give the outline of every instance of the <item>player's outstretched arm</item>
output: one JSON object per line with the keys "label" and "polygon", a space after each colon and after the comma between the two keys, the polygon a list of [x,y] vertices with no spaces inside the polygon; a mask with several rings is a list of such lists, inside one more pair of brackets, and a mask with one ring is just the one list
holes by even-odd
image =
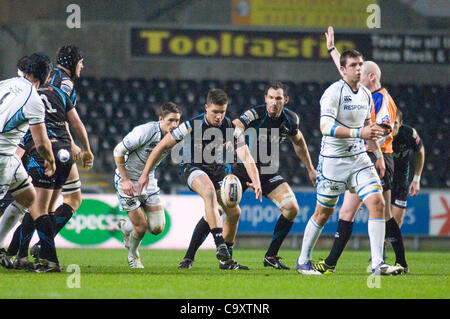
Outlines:
{"label": "player's outstretched arm", "polygon": [[80,142],[82,146],[82,150],[80,156],[82,163],[83,167],[90,169],[93,166],[94,156],[91,150],[90,146],[87,132],[84,125],[80,119],[78,114],[75,108],[72,108],[66,115],[67,119],[69,122],[70,126],[75,133]]}
{"label": "player's outstretched arm", "polygon": [[334,39],[334,30],[332,26],[329,26],[327,32],[325,32],[325,35],[327,43],[327,49],[341,76],[343,76],[342,72],[340,69],[340,54],[336,47],[335,48]]}
{"label": "player's outstretched arm", "polygon": [[44,123],[40,123],[38,124],[30,125],[30,131],[37,150],[40,155],[44,158],[44,166],[46,176],[51,176],[55,174],[56,168],[55,159],[53,153],[51,143],[47,136],[47,131]]}
{"label": "player's outstretched arm", "polygon": [[291,137],[290,138],[293,145],[295,151],[298,157],[303,163],[307,169],[309,178],[311,182],[314,187],[316,186],[316,175],[317,173],[312,163],[311,159],[306,142],[303,135],[300,130],[298,130],[296,135]]}
{"label": "player's outstretched arm", "polygon": [[247,183],[248,186],[253,188],[255,192],[255,197],[261,201],[262,201],[262,189],[258,170],[254,160],[247,146],[244,141],[244,144],[236,148],[236,153],[239,158],[243,163],[248,174],[252,182],[253,183]]}
{"label": "player's outstretched arm", "polygon": [[138,181],[138,187],[137,191],[138,195],[141,195],[142,191],[147,185],[149,180],[148,176],[162,155],[165,150],[173,147],[177,143],[172,134],[166,134],[162,140],[157,144],[150,154],[147,160],[144,168]]}
{"label": "player's outstretched arm", "polygon": [[236,128],[235,131],[235,136],[237,139],[237,144],[236,153],[239,158],[243,163],[250,178],[253,183],[247,183],[247,186],[251,187],[255,190],[256,199],[262,200],[262,189],[259,176],[259,173],[254,160],[245,142],[245,138],[243,132],[245,131],[245,127],[239,119],[236,119],[232,121]]}
{"label": "player's outstretched arm", "polygon": [[414,173],[414,177],[410,185],[409,189],[409,193],[411,196],[415,196],[419,193],[420,189],[420,180],[422,172],[424,166],[425,156],[425,151],[423,145],[414,155],[414,168],[415,166]]}

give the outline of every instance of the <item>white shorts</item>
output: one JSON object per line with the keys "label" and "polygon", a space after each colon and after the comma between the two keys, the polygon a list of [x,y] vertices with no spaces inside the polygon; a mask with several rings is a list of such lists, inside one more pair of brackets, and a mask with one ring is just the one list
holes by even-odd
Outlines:
{"label": "white shorts", "polygon": [[341,158],[332,158],[319,155],[319,161],[317,169],[317,194],[328,196],[337,196],[345,192],[347,189],[354,193],[357,190],[368,184],[377,184],[382,185],[374,165],[367,154],[367,152],[353,156]]}
{"label": "white shorts", "polygon": [[[116,173],[114,179],[114,184],[119,201],[119,209],[122,211],[126,211],[128,212],[136,209],[143,205],[146,206],[162,206],[162,202],[160,196],[160,190],[157,184],[157,179],[151,177],[147,186],[142,192],[140,196],[130,196],[124,193],[122,187],[121,177]],[[136,190],[137,190],[138,181],[131,181]]]}
{"label": "white shorts", "polygon": [[9,190],[12,195],[16,195],[31,187],[32,187],[31,179],[23,166],[21,161],[19,157],[15,154],[11,156],[0,156],[0,200],[4,197]]}

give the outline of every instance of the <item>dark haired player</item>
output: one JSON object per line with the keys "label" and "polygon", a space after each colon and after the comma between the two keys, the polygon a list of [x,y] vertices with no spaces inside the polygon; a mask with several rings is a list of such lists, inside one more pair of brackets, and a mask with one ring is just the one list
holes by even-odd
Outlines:
{"label": "dark haired player", "polygon": [[[40,238],[49,238],[43,245],[43,258],[51,260],[51,247],[54,246],[53,239],[53,225],[46,211],[39,210],[36,206],[37,191],[31,183],[31,179],[28,175],[19,158],[15,153],[20,140],[29,129],[31,138],[34,142],[36,151],[42,158],[42,174],[47,177],[53,175],[56,169],[50,141],[48,137],[44,123],[45,117],[45,107],[36,90],[46,83],[51,67],[50,59],[46,55],[35,53],[23,59],[21,64],[23,76],[5,80],[0,82],[0,106],[1,110],[0,119],[0,200],[9,190],[15,200],[6,209],[0,222],[0,244],[3,245],[3,241],[6,235],[17,222],[25,213],[28,208],[36,226]],[[4,249],[0,249],[0,265],[9,265]]]}
{"label": "dark haired player", "polygon": [[[243,113],[240,117],[234,120],[234,124],[249,136],[249,147],[253,154],[261,154],[262,148],[267,148],[266,158],[257,158],[256,163],[262,185],[262,195],[269,199],[281,210],[281,214],[275,226],[271,242],[263,260],[263,265],[272,267],[276,269],[289,270],[287,266],[281,262],[278,252],[285,238],[289,232],[299,211],[297,200],[289,185],[278,172],[279,153],[271,147],[277,147],[289,137],[296,153],[306,167],[311,183],[315,186],[316,171],[313,166],[305,140],[299,128],[299,118],[296,113],[285,107],[289,100],[287,86],[279,82],[270,82],[265,91],[265,104],[251,108]],[[188,249],[184,258],[178,268],[191,268],[195,254],[209,232],[208,225],[203,218],[197,224]],[[250,179],[242,164],[233,164],[232,172],[240,179],[244,192]],[[226,242],[228,248],[231,254],[234,241]],[[237,228],[237,222],[232,225]]]}
{"label": "dark haired player", "polygon": [[[415,129],[407,125],[403,124],[403,115],[401,111],[397,109],[397,114],[395,122],[395,126],[393,131],[394,137],[393,143],[394,157],[394,172],[392,194],[391,202],[392,206],[392,213],[400,228],[404,218],[407,205],[407,195],[416,196],[420,190],[420,180],[422,171],[424,166],[425,156],[425,152],[422,140]],[[410,158],[414,153],[414,176],[408,188],[409,173],[410,171]]]}
{"label": "dark haired player", "polygon": [[[52,144],[53,153],[56,159],[56,173],[50,177],[43,176],[43,159],[36,151],[34,143],[29,133],[24,135],[23,147],[28,157],[27,171],[32,176],[33,184],[37,191],[36,207],[39,211],[48,212],[53,224],[55,235],[58,231],[55,213],[50,211],[59,196],[61,189],[69,174],[73,163],[72,157],[70,152],[71,138],[66,128],[66,120],[70,124],[80,141],[84,152],[91,153],[88,137],[84,126],[70,100],[62,90],[50,84],[37,91],[45,106],[45,123],[48,136]],[[11,244],[7,252],[8,257],[15,255],[18,248],[18,254],[12,266],[17,269],[33,268],[28,259],[28,246],[35,229],[30,213],[25,215],[22,223],[16,230]],[[55,248],[53,244],[50,259],[43,260],[34,271],[41,272],[56,272],[60,271]],[[88,163],[83,163],[84,167],[89,167]]]}
{"label": "dark haired player", "polygon": [[[204,217],[213,235],[217,249],[216,256],[219,260],[221,268],[228,269],[240,268],[239,264],[232,259],[226,245],[222,232],[231,237],[235,237],[235,231],[232,223],[239,219],[240,207],[229,208],[222,204],[220,198],[216,192],[220,191],[220,183],[226,175],[226,168],[223,156],[223,149],[226,142],[236,143],[236,154],[243,162],[252,182],[250,186],[254,188],[257,198],[261,198],[261,188],[257,168],[245,142],[244,134],[225,115],[227,110],[228,102],[227,94],[222,89],[213,89],[208,92],[205,108],[205,112],[181,124],[174,130],[163,138],[153,150],[148,159],[138,183],[138,195],[149,182],[148,174],[153,169],[164,150],[174,147],[178,142],[184,141],[183,159],[180,165],[181,174],[189,188],[200,195],[204,202],[205,210]],[[223,226],[219,212],[219,203],[228,216]]]}

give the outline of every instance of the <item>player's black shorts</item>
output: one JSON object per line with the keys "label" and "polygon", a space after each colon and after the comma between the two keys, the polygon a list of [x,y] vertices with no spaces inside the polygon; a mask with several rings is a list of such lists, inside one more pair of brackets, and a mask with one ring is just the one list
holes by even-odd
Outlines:
{"label": "player's black shorts", "polygon": [[[266,197],[270,193],[277,187],[285,182],[284,178],[277,173],[273,174],[260,174],[259,176],[261,184],[262,191],[262,195]],[[246,183],[247,182],[251,183],[251,179],[248,175],[244,165],[242,163],[232,164],[231,172],[238,177],[242,185],[243,193],[248,187]]]}
{"label": "player's black shorts", "polygon": [[[383,192],[387,191],[392,189],[392,185],[394,172],[394,162],[392,154],[383,154],[384,157],[386,170],[384,176],[381,180],[381,181],[383,188]],[[375,164],[376,160],[376,158],[373,152],[368,152],[368,154],[372,162]]]}
{"label": "player's black shorts", "polygon": [[[35,148],[30,151],[28,165],[26,166],[28,173],[32,178],[32,182],[34,186],[47,189],[60,189],[64,184],[66,180],[69,175],[73,162],[72,157],[70,150],[70,145],[64,142],[57,141],[52,143],[52,148],[56,163],[56,171],[54,175],[50,177],[44,174],[44,160]],[[63,149],[69,151],[69,156],[67,161],[63,162],[58,158],[58,152]]]}
{"label": "player's black shorts", "polygon": [[407,206],[408,189],[409,188],[398,185],[394,182],[391,195],[391,204],[397,206],[401,208],[406,208]]}
{"label": "player's black shorts", "polygon": [[191,187],[191,182],[189,178],[192,174],[198,173],[199,171],[203,171],[210,179],[213,183],[215,189],[220,190],[222,180],[223,180],[227,173],[225,165],[219,165],[197,166],[190,164],[180,164],[180,174],[186,184],[190,190],[194,191]]}

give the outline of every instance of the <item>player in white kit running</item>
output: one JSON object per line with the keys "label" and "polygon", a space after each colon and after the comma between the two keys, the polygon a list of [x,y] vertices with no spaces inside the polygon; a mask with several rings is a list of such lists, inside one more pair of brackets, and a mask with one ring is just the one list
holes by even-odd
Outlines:
{"label": "player in white kit running", "polygon": [[[321,110],[320,128],[323,136],[317,171],[317,202],[315,212],[308,222],[304,233],[301,253],[297,261],[297,270],[300,274],[317,275],[322,274],[315,270],[311,262],[312,251],[315,245],[323,227],[331,216],[341,194],[347,189],[359,196],[369,210],[369,219],[368,223],[370,243],[372,256],[372,271],[378,275],[386,266],[382,257],[385,232],[384,209],[385,204],[382,195],[382,187],[375,166],[379,169],[381,177],[384,173],[385,165],[382,153],[376,140],[387,134],[383,128],[375,124],[371,124],[371,108],[373,103],[370,91],[359,83],[363,61],[362,55],[356,50],[343,52],[340,60],[343,79],[332,84],[324,93],[320,100]],[[374,166],[367,154],[364,139],[369,147],[376,155],[377,159]]]}
{"label": "player in white kit running", "polygon": [[[164,136],[178,126],[182,112],[179,106],[171,102],[161,105],[159,121],[149,122],[134,128],[114,149],[114,159],[117,167],[115,174],[114,182],[119,201],[120,209],[127,212],[130,220],[121,220],[118,227],[123,231],[125,247],[129,249],[128,262],[131,268],[144,268],[139,255],[138,248],[146,232],[156,235],[162,232],[165,226],[165,216],[160,197],[160,192],[155,175],[156,166],[149,174],[149,184],[138,197],[137,192],[137,182],[145,166],[149,154]],[[160,158],[157,165],[167,156],[170,150],[166,150]]]}

